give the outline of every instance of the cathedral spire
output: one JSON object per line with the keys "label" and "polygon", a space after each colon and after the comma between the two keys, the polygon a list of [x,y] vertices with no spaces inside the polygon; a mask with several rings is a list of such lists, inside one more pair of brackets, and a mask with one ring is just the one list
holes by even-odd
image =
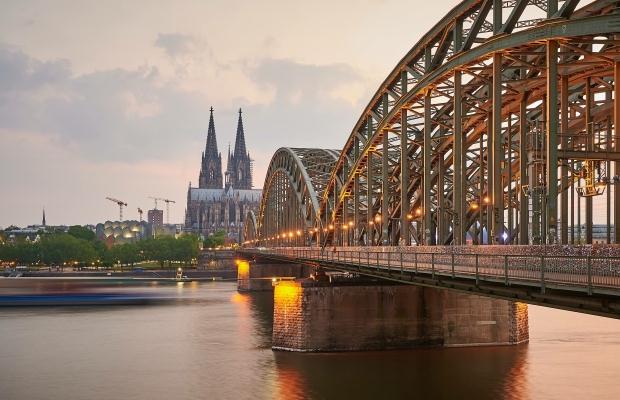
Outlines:
{"label": "cathedral spire", "polygon": [[234,148],[234,151],[230,158],[227,170],[228,179],[227,186],[231,186],[236,189],[252,189],[252,173],[251,160],[249,154],[246,149],[245,137],[243,125],[242,110],[239,109],[238,123]]}
{"label": "cathedral spire", "polygon": [[222,178],[221,155],[218,151],[213,112],[215,111],[211,106],[209,121],[207,139],[205,149],[201,163],[201,169],[199,177],[199,188],[222,188]]}
{"label": "cathedral spire", "polygon": [[239,112],[238,123],[235,142],[234,153],[234,157],[239,158],[246,154],[246,149],[244,132],[243,125],[242,114],[242,110],[240,107]]}
{"label": "cathedral spire", "polygon": [[218,157],[218,152],[216,136],[213,113],[214,110],[212,106],[210,109],[210,115],[208,129],[207,140],[205,150],[205,155],[209,156]]}

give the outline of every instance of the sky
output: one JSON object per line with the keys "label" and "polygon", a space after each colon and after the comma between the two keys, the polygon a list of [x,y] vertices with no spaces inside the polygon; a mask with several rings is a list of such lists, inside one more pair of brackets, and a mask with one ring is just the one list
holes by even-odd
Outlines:
{"label": "sky", "polygon": [[44,207],[48,224],[93,224],[118,218],[118,206],[104,198],[110,196],[128,202],[124,219],[138,219],[137,208],[153,208],[152,196],[172,199],[170,222],[183,223],[188,183],[197,184],[201,153],[205,146],[210,106],[214,107],[218,147],[225,161],[228,145],[234,146],[238,109],[242,107],[247,148],[254,161],[254,187],[261,188],[271,156],[280,147],[341,148],[364,108],[379,85],[415,42],[458,2],[454,0],[416,1],[407,0],[313,1],[222,1],[218,0],[176,1],[71,1],[3,0],[0,20],[0,226],[38,224]]}

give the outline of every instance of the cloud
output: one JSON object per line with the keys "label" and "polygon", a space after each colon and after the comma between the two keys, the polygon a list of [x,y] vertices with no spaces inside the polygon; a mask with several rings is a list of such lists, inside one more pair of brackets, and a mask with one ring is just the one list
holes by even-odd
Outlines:
{"label": "cloud", "polygon": [[345,64],[316,65],[299,63],[292,60],[282,59],[263,59],[256,66],[248,68],[248,73],[258,85],[273,87],[277,92],[278,97],[283,100],[289,99],[294,103],[300,103],[300,98],[309,99],[316,99],[332,93],[337,89],[354,82],[363,81],[362,74],[349,65]]}
{"label": "cloud", "polygon": [[0,101],[11,101],[10,96],[20,91],[38,89],[64,82],[68,79],[70,74],[68,61],[63,60],[46,62],[36,61],[20,51],[6,47],[0,47]]}
{"label": "cloud", "polygon": [[161,48],[169,57],[173,59],[200,51],[206,47],[206,43],[194,36],[177,33],[159,33],[155,41],[155,46]]}
{"label": "cloud", "polygon": [[[60,204],[71,204],[76,190],[91,193],[89,201],[97,202],[107,194],[124,195],[137,205],[146,196],[159,193],[181,200],[175,215],[177,222],[182,219],[182,200],[188,181],[196,182],[201,151],[205,144],[209,105],[216,107],[216,127],[220,150],[224,152],[229,141],[234,144],[238,107],[243,107],[247,148],[255,162],[254,185],[261,188],[273,152],[280,146],[338,148],[345,142],[366,98],[367,80],[354,68],[345,64],[312,65],[286,59],[261,58],[227,63],[230,68],[219,75],[200,76],[198,68],[191,77],[167,76],[161,73],[162,65],[144,65],[133,69],[118,68],[77,75],[67,60],[40,60],[14,48],[0,45],[0,170],[12,171],[18,160],[27,157],[29,168],[20,168],[19,179],[7,180],[8,190],[18,187],[20,196],[33,199],[20,215],[0,212],[0,221],[21,224],[44,203],[54,205],[59,218],[78,222],[90,215],[103,216],[88,205],[79,205],[73,210],[62,210]],[[180,57],[187,48],[179,43],[173,53]]]}
{"label": "cloud", "polygon": [[[64,60],[41,61],[15,49],[0,45],[0,128],[7,130],[25,131],[44,136],[57,146],[74,149],[76,156],[96,161],[147,160],[170,160],[190,154],[202,142],[207,121],[207,112],[214,91],[229,96],[229,105],[216,107],[223,111],[243,106],[249,111],[245,116],[259,123],[250,129],[270,132],[269,137],[275,140],[279,134],[290,135],[292,127],[300,132],[291,141],[312,143],[304,133],[322,126],[326,137],[339,137],[343,143],[346,138],[345,128],[354,118],[360,95],[348,93],[353,100],[343,100],[348,87],[364,81],[362,75],[347,64],[319,65],[306,64],[284,59],[263,59],[250,63],[239,63],[233,67],[247,84],[230,93],[216,81],[201,91],[189,89],[176,79],[167,81],[156,66],[143,66],[132,70],[122,69],[104,70],[76,76],[72,71],[70,63]],[[262,98],[258,100],[245,97],[246,89],[255,86]],[[181,52],[187,46],[170,40],[169,45]],[[260,142],[263,151],[272,150],[274,142]]]}
{"label": "cloud", "polygon": [[162,79],[156,67],[146,66],[133,70],[115,69],[74,76],[67,61],[55,61],[43,62],[14,49],[0,46],[0,129],[26,131],[49,137],[56,146],[75,149],[76,156],[94,160],[121,160],[174,159],[190,149],[192,144],[201,137],[201,128],[207,120],[207,105],[203,95],[199,93],[180,89]]}

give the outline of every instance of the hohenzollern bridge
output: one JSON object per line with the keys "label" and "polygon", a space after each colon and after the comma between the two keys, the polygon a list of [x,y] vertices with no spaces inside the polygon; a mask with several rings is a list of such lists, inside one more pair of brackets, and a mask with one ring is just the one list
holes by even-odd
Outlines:
{"label": "hohenzollern bridge", "polygon": [[259,212],[247,216],[242,255],[289,262],[385,281],[445,289],[499,299],[547,306],[619,318],[620,314],[620,193],[620,136],[616,128],[620,116],[620,2],[605,0],[467,0],[460,2],[411,48],[382,82],[350,132],[342,132],[342,150],[280,147],[270,161]]}

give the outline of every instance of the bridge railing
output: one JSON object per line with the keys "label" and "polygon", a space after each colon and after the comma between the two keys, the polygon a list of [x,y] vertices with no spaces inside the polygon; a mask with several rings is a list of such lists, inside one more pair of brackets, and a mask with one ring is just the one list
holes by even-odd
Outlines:
{"label": "bridge railing", "polygon": [[335,250],[315,248],[271,248],[253,251],[299,259],[336,263],[350,271],[374,270],[391,274],[425,274],[433,277],[447,277],[471,279],[477,281],[492,281],[506,284],[517,283],[541,287],[542,292],[548,286],[560,287],[564,289],[581,291],[591,294],[595,291],[620,291],[620,257],[601,256],[502,254],[463,253],[465,254],[409,251],[405,251],[401,248],[389,249],[383,248],[379,251],[370,249],[366,250],[360,248],[353,250],[339,249]]}

